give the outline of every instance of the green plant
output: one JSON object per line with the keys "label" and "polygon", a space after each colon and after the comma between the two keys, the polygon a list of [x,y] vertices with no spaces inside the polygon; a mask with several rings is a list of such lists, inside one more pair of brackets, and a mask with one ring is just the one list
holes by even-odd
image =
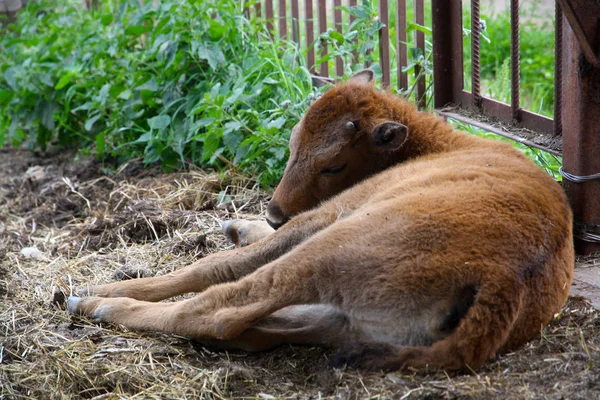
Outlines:
{"label": "green plant", "polygon": [[[345,75],[349,75],[367,65],[378,75],[381,75],[381,68],[378,62],[379,56],[379,50],[372,38],[377,37],[379,30],[384,26],[377,17],[376,3],[372,1],[362,1],[361,4],[351,7],[340,6],[336,9],[342,10],[344,14],[353,18],[352,22],[348,23],[343,34],[332,28],[320,34],[315,43],[316,54],[320,54],[323,47],[328,47],[328,54],[318,59],[316,63],[330,62],[330,69],[335,64],[329,61],[339,57],[344,61]],[[335,73],[332,68],[329,73]]]}
{"label": "green plant", "polygon": [[[33,1],[20,13],[16,22],[3,28],[4,35],[0,39],[0,146],[27,144],[30,148],[54,145],[74,147],[85,153],[124,161],[141,155],[147,163],[160,163],[167,169],[182,167],[188,162],[211,168],[236,168],[266,185],[278,182],[285,164],[289,134],[319,90],[312,87],[310,73],[304,64],[305,54],[294,43],[278,40],[263,29],[263,21],[249,19],[242,10],[243,5],[253,6],[252,0],[244,4],[233,0],[140,2],[136,0],[106,0],[97,10],[87,11],[79,0]],[[320,62],[339,56],[345,59],[346,76],[363,67],[365,61],[377,73],[381,71],[378,64],[379,50],[373,39],[381,28],[376,2],[364,0],[356,7],[342,7],[345,17],[354,16],[353,22],[345,22],[344,35],[330,29],[315,41],[317,55],[321,45],[329,45],[329,55]],[[522,31],[524,98],[546,110],[553,103],[548,94],[553,80],[547,79],[549,60],[545,52],[532,53],[526,49],[547,48],[551,34],[537,36],[537,24]],[[508,17],[503,14],[487,18],[489,42],[483,41],[482,72],[487,90],[504,101],[509,100],[508,35],[495,27],[506,27]],[[426,11],[425,26],[408,23],[409,65],[403,69],[409,76],[409,90],[400,94],[414,99],[414,85],[418,78],[425,77],[430,101],[432,85],[430,12]],[[416,31],[424,32],[426,40],[425,52],[415,48],[411,34]],[[557,162],[527,151],[544,167],[554,172]],[[397,58],[392,47],[391,87],[397,87]],[[390,37],[395,38],[396,21],[390,18]],[[412,21],[412,9],[408,9],[407,21]]]}
{"label": "green plant", "polygon": [[[328,55],[318,61],[322,62],[340,57],[344,60],[345,72],[346,77],[367,65],[377,76],[381,76],[382,69],[379,63],[380,51],[373,38],[378,36],[379,32],[384,26],[379,19],[379,13],[376,1],[364,1],[355,7],[337,7],[353,18],[343,35],[332,28],[321,34],[317,46],[327,45],[330,50]],[[430,102],[432,98],[433,68],[431,59],[432,55],[431,28],[411,22],[413,9],[408,9],[406,33],[407,33],[408,65],[401,69],[408,77],[408,88],[404,90],[397,90],[398,94],[417,101],[415,91],[416,85],[420,78],[426,79],[427,88],[424,94]],[[393,3],[390,12],[389,32],[391,40],[390,55],[390,87],[397,88],[398,84],[397,70],[400,66],[397,61],[395,41],[396,36],[395,3]],[[425,41],[425,50],[415,47],[412,41],[412,34],[417,31],[422,32],[428,40]]]}
{"label": "green plant", "polygon": [[151,1],[141,4],[136,0],[105,1],[98,10],[89,12],[77,1],[62,1],[57,4],[43,0],[30,3],[0,41],[0,143],[45,147],[52,143],[91,149],[101,157],[116,157],[121,160],[142,155],[147,163],[159,162],[167,168],[177,168],[188,162],[214,167],[234,166],[268,184],[277,181],[285,164],[289,132],[314,96],[309,71],[302,65],[299,50],[291,44],[272,40],[257,21],[248,20],[243,14],[239,3],[233,0],[184,2],[164,1],[154,6]]}
{"label": "green plant", "polygon": [[562,181],[562,177],[559,172],[559,170],[562,164],[562,157],[555,156],[554,154],[532,147],[523,144],[470,125],[454,120],[450,120],[450,123],[458,129],[473,135],[496,140],[504,141],[509,143],[529,157],[534,162],[548,174],[558,181]]}

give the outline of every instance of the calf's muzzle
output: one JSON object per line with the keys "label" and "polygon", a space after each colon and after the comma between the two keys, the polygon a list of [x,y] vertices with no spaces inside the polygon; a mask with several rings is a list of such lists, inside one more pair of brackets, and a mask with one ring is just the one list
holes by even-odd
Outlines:
{"label": "calf's muzzle", "polygon": [[276,230],[288,221],[289,217],[285,215],[277,203],[273,200],[271,200],[268,205],[266,212],[266,218],[267,222],[272,228]]}

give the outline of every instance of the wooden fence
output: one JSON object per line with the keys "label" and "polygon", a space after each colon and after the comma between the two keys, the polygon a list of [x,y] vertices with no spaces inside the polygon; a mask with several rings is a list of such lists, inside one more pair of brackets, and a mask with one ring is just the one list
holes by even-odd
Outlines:
{"label": "wooden fence", "polygon": [[[333,29],[341,35],[348,34],[350,29],[357,20],[357,16],[347,11],[349,7],[362,7],[356,0],[280,0],[276,3],[272,0],[248,2],[248,16],[261,18],[273,35],[280,39],[291,40],[297,43],[306,50],[306,66],[317,76],[325,80],[334,77],[344,75],[345,60],[340,56],[329,57],[330,50],[326,42],[318,40],[320,36]],[[413,28],[411,38],[407,32],[407,26],[424,26],[424,0],[413,0],[410,5],[404,0],[389,1],[380,0],[376,3],[370,2],[361,4],[365,8],[376,7],[375,12],[369,17],[380,26],[375,37],[369,39],[378,44],[361,55],[355,48],[348,62],[370,67],[369,56],[373,56],[381,71],[381,83],[383,87],[395,89],[402,92],[413,91],[421,107],[425,107],[427,102],[426,93],[426,76],[422,72],[421,65],[415,65],[410,72],[406,70],[409,63],[409,49],[419,49],[422,56],[426,54],[425,32]],[[394,35],[390,33],[390,25],[394,25]],[[354,43],[358,44],[358,38],[353,38]],[[408,19],[412,15],[412,22]]]}

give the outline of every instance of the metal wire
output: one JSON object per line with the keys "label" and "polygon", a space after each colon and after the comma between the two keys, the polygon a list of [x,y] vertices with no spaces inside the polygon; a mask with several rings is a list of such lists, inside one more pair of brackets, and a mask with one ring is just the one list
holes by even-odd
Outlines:
{"label": "metal wire", "polygon": [[580,176],[569,173],[565,171],[564,170],[562,166],[559,168],[559,172],[561,176],[571,182],[578,183],[580,183],[595,180],[599,180],[600,178],[600,173],[598,173],[590,175]]}
{"label": "metal wire", "polygon": [[577,238],[584,241],[592,243],[600,243],[600,235],[585,232],[580,234],[576,235]]}

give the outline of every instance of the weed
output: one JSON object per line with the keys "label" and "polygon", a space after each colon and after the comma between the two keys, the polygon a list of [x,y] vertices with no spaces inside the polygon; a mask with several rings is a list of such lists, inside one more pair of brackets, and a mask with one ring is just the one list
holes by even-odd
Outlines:
{"label": "weed", "polygon": [[511,144],[516,148],[522,152],[546,172],[558,181],[562,181],[562,177],[559,171],[562,164],[562,157],[555,156],[554,154],[532,147],[523,144],[470,125],[454,120],[450,120],[450,123],[458,129],[473,135],[507,142]]}
{"label": "weed", "polygon": [[[147,163],[160,163],[168,170],[184,167],[189,163],[212,168],[234,168],[257,179],[264,186],[279,181],[288,155],[287,144],[290,132],[319,90],[312,87],[310,73],[304,64],[305,52],[292,42],[277,39],[263,28],[265,22],[248,17],[241,8],[244,4],[233,0],[180,2],[173,0],[140,3],[136,0],[106,0],[96,10],[87,11],[79,0],[42,0],[30,3],[19,14],[16,23],[5,26],[0,41],[0,145],[39,147],[43,149],[50,145],[79,148],[82,153],[123,161],[140,156]],[[355,7],[343,7],[345,26],[343,35],[332,29],[319,36],[313,45],[318,55],[323,44],[329,46],[329,54],[318,61],[323,62],[343,57],[346,77],[367,64],[379,74],[379,50],[373,39],[382,27],[375,2],[365,0]],[[524,104],[536,105],[534,110],[549,114],[552,106],[552,36],[547,25],[524,24],[521,37]],[[509,100],[509,64],[508,14],[484,16],[488,23],[487,40],[482,41],[482,74],[486,91],[503,101]],[[424,77],[427,83],[427,99],[432,100],[431,29],[430,2],[426,1],[425,26],[410,22],[407,29],[409,61],[402,71],[408,74],[408,89],[399,93],[415,100],[414,89],[417,79]],[[415,31],[423,32],[426,39],[425,51],[415,48],[410,37]],[[392,45],[391,86],[397,88],[397,64]],[[395,46],[396,21],[391,17],[389,31]],[[555,164],[532,154],[542,167]],[[413,21],[412,9],[408,9],[407,21]],[[464,23],[469,24],[467,12]],[[393,4],[390,15],[395,15]]]}
{"label": "weed", "polygon": [[278,179],[287,158],[287,143],[291,128],[306,108],[314,91],[308,70],[300,62],[303,58],[295,45],[272,40],[258,22],[245,18],[237,1],[189,2],[164,1],[155,6],[150,2],[142,4],[135,0],[105,1],[99,10],[88,12],[77,2],[64,1],[55,6],[45,0],[32,3],[20,13],[17,21],[0,41],[0,131],[4,132],[3,143],[45,148],[51,143],[81,147],[102,157],[110,156],[124,159],[143,155],[146,163],[159,162],[168,169],[180,168],[188,161],[202,166],[238,168],[254,176],[263,184],[272,184]]}

